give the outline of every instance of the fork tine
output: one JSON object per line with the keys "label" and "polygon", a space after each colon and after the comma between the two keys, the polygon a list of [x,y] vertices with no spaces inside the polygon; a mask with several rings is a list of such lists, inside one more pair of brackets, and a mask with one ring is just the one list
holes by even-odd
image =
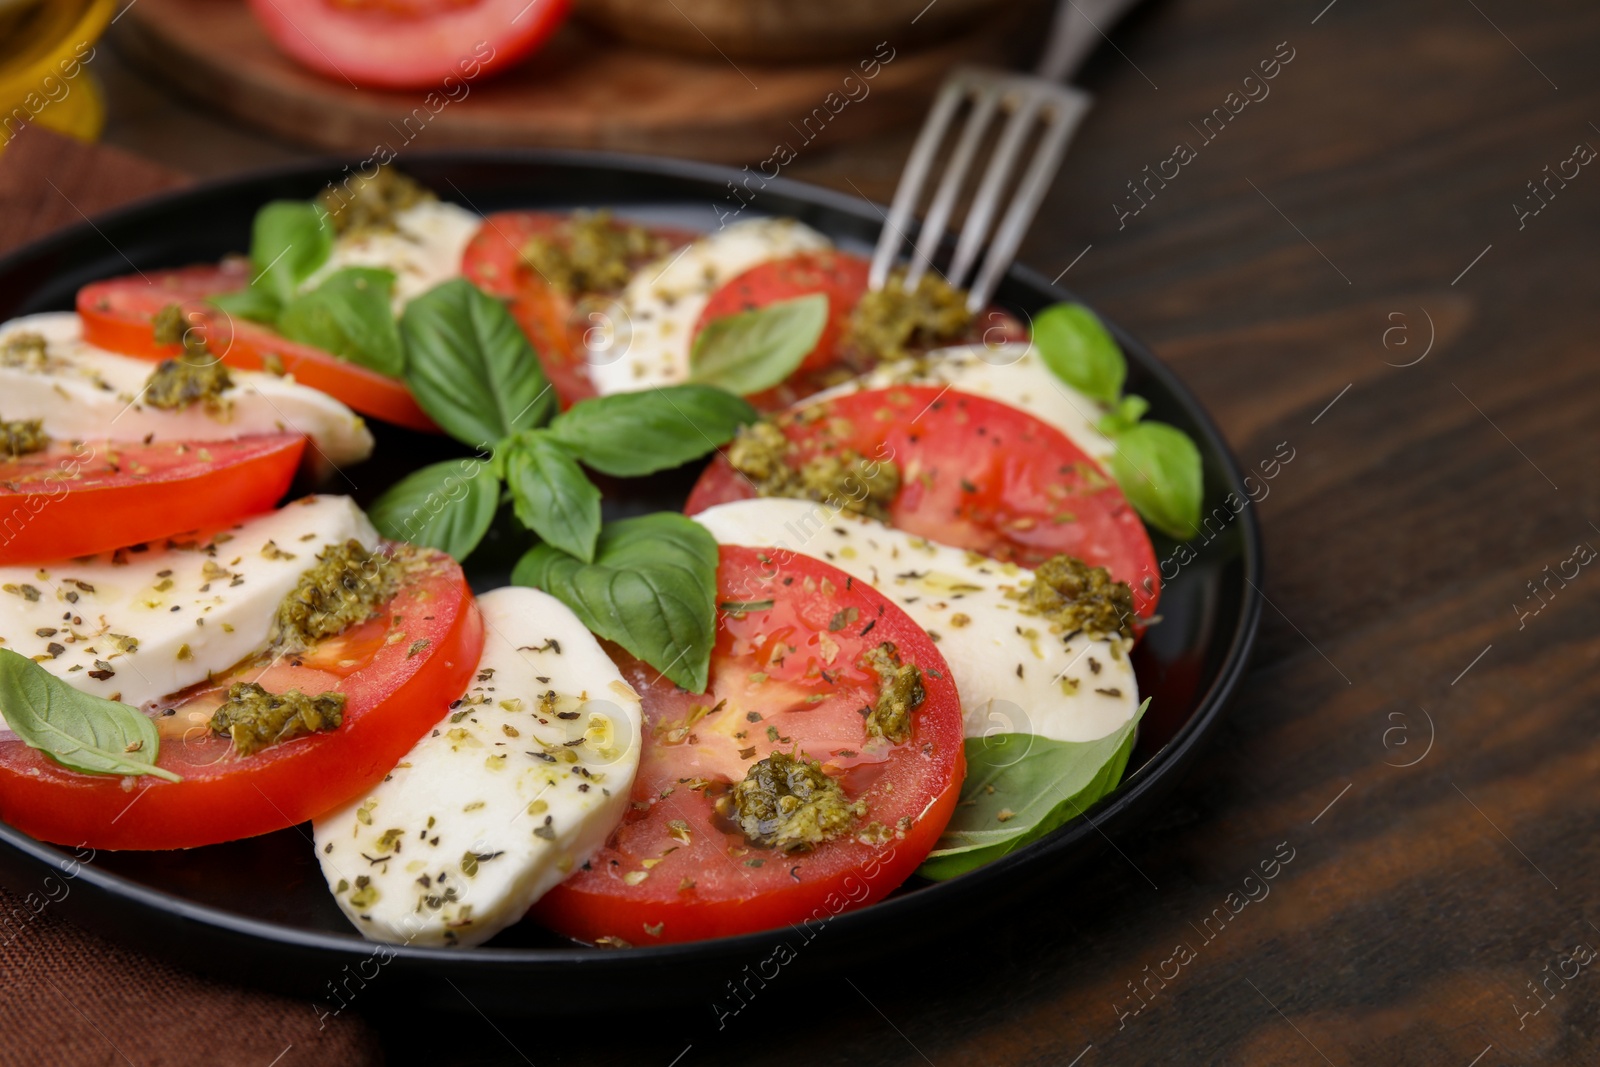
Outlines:
{"label": "fork tine", "polygon": [[1059,88],[1059,99],[1045,101],[1046,131],[1027,170],[1014,193],[1012,201],[995,234],[981,268],[969,291],[967,307],[975,313],[981,311],[988,303],[1001,276],[1011,263],[1056,171],[1067,144],[1091,106],[1090,95],[1071,88]]}
{"label": "fork tine", "polygon": [[1023,146],[1023,139],[1035,123],[1042,100],[1036,95],[1022,94],[1013,110],[967,214],[947,276],[953,286],[961,288],[983,244],[998,207],[1004,185]]}
{"label": "fork tine", "polygon": [[928,247],[937,248],[939,238],[943,235],[981,139],[1001,98],[1001,87],[979,83],[974,86],[976,93],[964,127],[922,226],[923,243],[917,250],[904,280],[904,289],[913,291],[923,275],[933,264]]}
{"label": "fork tine", "polygon": [[877,290],[883,287],[894,262],[902,239],[916,248],[916,244],[906,234],[917,201],[931,169],[935,152],[942,142],[957,107],[968,91],[963,71],[955,71],[944,84],[924,124],[903,172],[875,251],[869,273],[869,288]]}

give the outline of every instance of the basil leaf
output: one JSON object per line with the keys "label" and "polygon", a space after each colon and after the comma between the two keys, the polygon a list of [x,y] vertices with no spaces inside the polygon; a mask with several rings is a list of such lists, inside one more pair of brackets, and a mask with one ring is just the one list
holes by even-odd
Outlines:
{"label": "basil leaf", "polygon": [[829,302],[826,294],[812,294],[712,320],[695,339],[690,360],[690,381],[715,386],[740,395],[753,394],[780,384],[791,375],[820,339],[829,319]]}
{"label": "basil leaf", "polygon": [[1110,404],[1118,401],[1126,376],[1126,362],[1115,341],[1094,313],[1082,304],[1062,303],[1046,308],[1033,321],[1033,343],[1045,363],[1056,376],[1091,399]]}
{"label": "basil leaf", "polygon": [[518,431],[544,425],[557,404],[535,352],[503,304],[460,277],[445,282],[408,303],[401,317],[400,328],[406,355],[406,381],[420,406],[448,433],[468,445],[488,446]]}
{"label": "basil leaf", "polygon": [[1198,533],[1203,485],[1201,456],[1194,442],[1178,428],[1159,422],[1142,422],[1114,435],[1111,439],[1117,448],[1110,461],[1111,474],[1134,507],[1146,521],[1177,540],[1188,540]]}
{"label": "basil leaf", "polygon": [[181,781],[178,775],[154,765],[159,753],[160,738],[154,723],[136,708],[79,691],[65,683],[28,658],[8,649],[0,649],[0,715],[21,740],[69,769],[87,773],[142,776],[148,774],[173,782]]}
{"label": "basil leaf", "polygon": [[1150,702],[1147,698],[1132,718],[1114,733],[1091,742],[1066,742],[1025,734],[999,734],[965,739],[967,773],[956,810],[935,848],[917,872],[930,880],[946,880],[993,861],[1075,819],[1119,784],[1136,739],[1138,724]]}
{"label": "basil leaf", "polygon": [[504,476],[511,493],[514,512],[519,520],[548,544],[586,563],[593,561],[601,526],[601,495],[568,452],[540,430],[512,437],[502,445]]}
{"label": "basil leaf", "polygon": [[276,324],[283,337],[315,346],[390,377],[399,377],[405,369],[398,325],[390,305],[395,276],[390,270],[352,266],[332,273],[311,292],[297,295],[284,305]]}
{"label": "basil leaf", "polygon": [[441,462],[417,470],[389,488],[368,509],[369,518],[384,537],[440,550],[460,561],[470,555],[487,533],[498,507],[500,482],[490,463],[477,459]]}
{"label": "basil leaf", "polygon": [[231,316],[270,325],[276,324],[282,305],[271,293],[255,284],[232,292],[217,294],[207,298],[208,302],[226,312]]}
{"label": "basil leaf", "polygon": [[1096,421],[1095,428],[1110,438],[1137,425],[1149,408],[1148,402],[1141,397],[1131,394],[1121,398],[1109,411]]}
{"label": "basil leaf", "polygon": [[334,235],[324,211],[309,201],[284,201],[269,202],[257,212],[253,225],[250,258],[257,277],[253,284],[260,285],[281,303],[286,303],[294,296],[299,285],[327,261],[332,251]]}
{"label": "basil leaf", "polygon": [[620,645],[690,692],[704,692],[708,680],[710,655],[715,636],[717,545],[710,533],[692,519],[673,513],[657,513],[606,524],[601,533],[593,562],[587,564],[546,544],[536,546],[519,561],[511,577],[515,584],[539,587],[565,603],[593,633]]}
{"label": "basil leaf", "polygon": [[621,393],[582,401],[552,420],[548,431],[583,463],[596,470],[619,477],[636,477],[672,468],[704,455],[732,439],[738,428],[757,419],[756,410],[739,397],[717,388],[693,384],[660,388],[645,392]]}

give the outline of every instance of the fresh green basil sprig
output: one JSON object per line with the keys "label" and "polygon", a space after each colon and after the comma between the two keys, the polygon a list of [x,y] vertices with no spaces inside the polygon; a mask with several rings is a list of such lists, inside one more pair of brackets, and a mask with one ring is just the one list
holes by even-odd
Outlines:
{"label": "fresh green basil sprig", "polygon": [[1150,524],[1177,540],[1188,540],[1198,532],[1203,489],[1202,464],[1198,448],[1185,433],[1166,423],[1141,420],[1149,405],[1142,397],[1123,394],[1127,363],[1114,338],[1089,308],[1077,303],[1061,303],[1046,309],[1033,320],[1033,345],[1048,368],[1065,383],[1108,409],[1096,426],[1115,443],[1110,472],[1139,514]]}
{"label": "fresh green basil sprig", "polygon": [[210,302],[232,315],[270,325],[285,338],[314,346],[393,378],[404,373],[403,351],[391,301],[396,278],[392,271],[369,267],[349,267],[332,272],[311,291],[301,292],[302,285],[326,264],[333,250],[334,232],[321,205],[305,201],[273,201],[255,215],[250,253],[253,281],[243,289],[210,298]]}
{"label": "fresh green basil sprig", "polygon": [[152,720],[132,706],[81,692],[59,679],[28,658],[8,649],[0,649],[0,712],[7,726],[24,742],[66,768],[87,773],[126,776],[152,775],[176,783],[181,777],[156,765],[161,740]]}
{"label": "fresh green basil sprig", "polygon": [[691,692],[702,692],[708,684],[710,647],[715,634],[717,545],[705,528],[681,514],[663,512],[613,522],[604,526],[592,561],[585,562],[547,542],[531,549],[514,568],[513,583],[541,588],[566,603],[586,627],[603,638],[614,641],[658,669],[671,680]]}
{"label": "fresh green basil sprig", "polygon": [[659,514],[602,524],[601,495],[584,468],[617,477],[636,477],[679,466],[726,443],[757,414],[742,398],[710,385],[690,384],[583,400],[561,414],[537,355],[503,303],[460,278],[441,284],[408,304],[399,321],[408,384],[419,405],[449,434],[480,451],[479,457],[435,464],[418,470],[386,491],[368,511],[383,535],[442,550],[462,560],[482,542],[504,496],[517,520],[541,540],[517,565],[513,581],[541,587],[567,604],[591,630],[618,643],[686,688],[699,691],[705,687],[714,635],[716,544],[701,526],[679,515]]}

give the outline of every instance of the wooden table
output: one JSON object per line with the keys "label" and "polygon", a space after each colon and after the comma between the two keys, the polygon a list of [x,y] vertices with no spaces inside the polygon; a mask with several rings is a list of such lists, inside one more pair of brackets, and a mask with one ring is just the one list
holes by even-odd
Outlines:
{"label": "wooden table", "polygon": [[[1266,619],[1254,668],[1214,746],[1156,823],[1125,839],[1084,877],[1040,887],[1030,902],[950,941],[944,968],[870,972],[819,990],[799,971],[719,1031],[712,1011],[575,1029],[510,1023],[463,1032],[381,1020],[390,1055],[402,1063],[431,1052],[472,1063],[769,1064],[1444,1064],[1450,1066],[1600,1062],[1600,982],[1582,963],[1600,943],[1600,850],[1592,843],[1600,777],[1600,575],[1582,562],[1600,542],[1599,379],[1593,293],[1600,185],[1573,147],[1600,144],[1600,10],[1582,0],[1551,0],[1535,9],[1498,0],[1419,0],[1402,6],[1346,0],[1158,0],[1118,30],[1082,78],[1099,96],[1023,254],[1152,343],[1211,407],[1245,465],[1293,451],[1259,508],[1267,543]],[[116,67],[109,141],[194,173],[234,170],[296,152],[207,120]],[[892,187],[904,141],[798,160],[791,174],[882,198]],[[1258,64],[1278,56],[1275,78],[1262,82]],[[788,1029],[814,1010],[820,1025]]]}

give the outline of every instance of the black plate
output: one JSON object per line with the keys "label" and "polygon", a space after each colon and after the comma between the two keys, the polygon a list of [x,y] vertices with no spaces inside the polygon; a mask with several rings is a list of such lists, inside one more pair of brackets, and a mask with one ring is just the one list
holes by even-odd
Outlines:
{"label": "black plate", "polygon": [[[102,853],[76,868],[71,854],[0,824],[0,879],[18,891],[45,898],[84,927],[199,969],[300,995],[338,1001],[382,970],[384,993],[461,1011],[464,995],[485,1011],[513,1014],[655,1006],[718,995],[747,967],[768,959],[780,941],[810,940],[790,929],[692,944],[603,951],[574,946],[522,923],[479,949],[461,951],[408,947],[378,949],[354,934],[327,891],[303,827],[246,841],[174,853]],[[835,916],[806,955],[809,967],[863,966],[927,944],[926,931],[959,915],[985,914],[1084,863],[1107,839],[1147,817],[1195,757],[1242,677],[1259,619],[1260,535],[1248,508],[1202,546],[1163,591],[1161,616],[1135,655],[1141,689],[1153,700],[1122,788],[1081,819],[987,867],[945,884],[913,883],[874,907]],[[342,162],[299,166],[213,183],[139,204],[44,239],[0,259],[0,320],[33,312],[70,309],[79,286],[105,277],[210,260],[247,247],[253,213],[270,198],[308,198],[345,170]],[[735,170],[674,161],[589,154],[499,151],[408,156],[403,167],[427,186],[480,212],[521,207],[615,206],[624,213],[709,229],[740,204],[729,192]],[[1249,496],[1224,440],[1191,394],[1134,338],[1112,326],[1129,359],[1128,389],[1150,399],[1152,417],[1180,426],[1197,441],[1204,460],[1207,513],[1231,514],[1223,498]],[[871,246],[880,225],[879,209],[860,199],[783,180],[770,182],[743,214],[792,215],[855,249]],[[442,440],[384,428],[376,459],[350,471],[358,499],[369,499],[400,474],[451,450]],[[998,302],[1025,314],[1068,296],[1034,272],[1017,266],[1000,286]],[[686,472],[656,478],[646,490],[611,505],[618,512],[679,507],[690,481]],[[474,558],[474,585],[500,584],[516,545],[503,543]],[[1158,537],[1157,557],[1167,561],[1176,546]],[[67,896],[60,897],[61,871],[74,870]]]}

